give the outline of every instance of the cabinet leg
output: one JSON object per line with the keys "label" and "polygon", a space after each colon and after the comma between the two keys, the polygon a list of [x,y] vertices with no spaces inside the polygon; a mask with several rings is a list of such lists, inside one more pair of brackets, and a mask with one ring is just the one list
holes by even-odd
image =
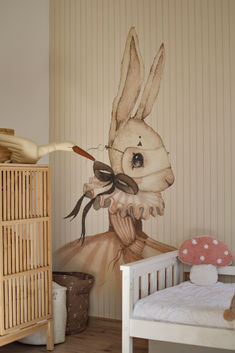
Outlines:
{"label": "cabinet leg", "polygon": [[48,320],[46,333],[47,339],[47,349],[48,351],[52,351],[54,348],[54,337],[53,320],[51,319],[49,320]]}

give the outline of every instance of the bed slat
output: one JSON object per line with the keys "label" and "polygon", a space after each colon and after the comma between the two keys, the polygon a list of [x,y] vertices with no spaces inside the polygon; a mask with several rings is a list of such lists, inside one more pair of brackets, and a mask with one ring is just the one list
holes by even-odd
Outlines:
{"label": "bed slat", "polygon": [[151,294],[155,292],[156,290],[157,292],[157,272],[155,271],[151,273],[150,276],[150,292]]}

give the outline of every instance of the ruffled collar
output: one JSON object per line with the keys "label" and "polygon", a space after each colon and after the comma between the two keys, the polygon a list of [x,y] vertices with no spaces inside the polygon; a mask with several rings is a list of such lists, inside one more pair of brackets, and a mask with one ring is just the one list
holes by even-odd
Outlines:
{"label": "ruffled collar", "polygon": [[[151,216],[156,217],[156,215],[163,215],[164,211],[165,205],[160,193],[138,191],[136,195],[126,193],[116,188],[112,194],[108,194],[97,197],[95,201],[93,206],[95,210],[99,210],[101,208],[108,208],[109,212],[112,214],[119,212],[122,217],[124,217],[128,215],[133,217],[136,219],[140,219],[147,220]],[[91,177],[88,183],[84,184],[84,193],[87,197],[92,198],[96,197],[100,193],[104,192],[110,188],[110,186],[105,186],[106,183],[100,181],[95,177]]]}

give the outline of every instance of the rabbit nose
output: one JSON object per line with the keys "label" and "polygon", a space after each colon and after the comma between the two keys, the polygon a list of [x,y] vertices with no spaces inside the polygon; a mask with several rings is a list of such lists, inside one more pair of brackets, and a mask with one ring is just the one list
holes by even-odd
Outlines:
{"label": "rabbit nose", "polygon": [[174,176],[171,170],[170,171],[170,172],[166,177],[165,179],[169,187],[170,186],[174,183]]}

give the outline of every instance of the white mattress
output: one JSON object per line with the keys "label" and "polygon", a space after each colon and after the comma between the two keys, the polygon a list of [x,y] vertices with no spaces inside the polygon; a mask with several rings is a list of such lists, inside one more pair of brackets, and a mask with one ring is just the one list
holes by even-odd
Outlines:
{"label": "white mattress", "polygon": [[137,302],[134,308],[133,315],[134,318],[154,321],[160,321],[205,326],[212,327],[229,328],[233,328],[233,324],[223,319],[223,314],[224,310],[229,308],[233,296],[235,292],[235,284],[217,282],[216,284],[209,286],[199,286],[189,282],[184,282],[179,285],[156,292],[149,296],[142,299]]}

